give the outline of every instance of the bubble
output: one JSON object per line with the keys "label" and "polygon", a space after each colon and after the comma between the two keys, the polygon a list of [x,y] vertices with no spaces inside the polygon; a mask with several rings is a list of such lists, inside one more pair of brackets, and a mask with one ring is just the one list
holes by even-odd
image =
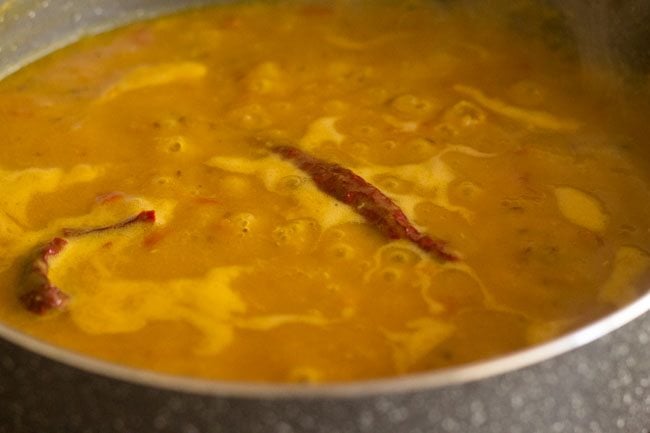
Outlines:
{"label": "bubble", "polygon": [[299,176],[295,175],[292,175],[281,178],[278,182],[277,188],[281,191],[287,191],[287,192],[296,190],[300,187],[306,182],[306,178]]}
{"label": "bubble", "polygon": [[360,125],[356,130],[358,134],[364,137],[371,137],[376,136],[379,132],[379,131],[376,127],[369,125]]}
{"label": "bubble", "polygon": [[380,181],[381,185],[388,189],[394,190],[394,189],[398,188],[401,182],[401,180],[397,178],[391,176],[387,176],[387,177],[383,179]]}
{"label": "bubble", "polygon": [[480,187],[476,184],[470,181],[463,181],[455,187],[455,192],[465,201],[473,201],[482,191]]}
{"label": "bubble", "polygon": [[434,134],[436,138],[442,141],[448,141],[452,139],[459,134],[459,130],[455,127],[448,123],[440,123],[434,127]]}
{"label": "bubble", "polygon": [[249,236],[256,225],[256,218],[253,214],[244,212],[233,215],[227,216],[225,219],[228,224],[229,230],[231,230],[239,237],[244,237]]}
{"label": "bubble", "polygon": [[310,218],[303,218],[290,221],[274,229],[272,233],[272,237],[277,246],[286,247],[298,250],[305,250],[314,246],[320,233],[320,226],[316,221]]}
{"label": "bubble", "polygon": [[152,182],[157,185],[164,186],[169,185],[173,183],[173,178],[168,176],[158,176],[153,179]]}
{"label": "bubble", "polygon": [[486,114],[480,107],[468,101],[462,100],[446,111],[446,112],[443,118],[445,122],[455,127],[466,128],[474,127],[484,123],[486,119]]}
{"label": "bubble", "polygon": [[397,177],[389,175],[383,175],[378,177],[375,181],[380,188],[388,192],[400,194],[406,194],[412,190],[412,184]]}
{"label": "bubble", "polygon": [[415,252],[405,248],[395,247],[390,247],[383,250],[381,254],[381,258],[382,262],[390,264],[394,266],[412,266],[416,264],[422,260],[421,256]]}
{"label": "bubble", "polygon": [[188,143],[185,137],[181,136],[176,136],[172,137],[164,137],[158,139],[158,148],[162,151],[168,153],[177,153],[186,151],[188,147]]}
{"label": "bubble", "polygon": [[432,103],[429,101],[411,94],[404,94],[392,100],[391,107],[398,112],[413,117],[423,117],[432,111],[434,107]]}
{"label": "bubble", "polygon": [[420,137],[409,140],[402,144],[403,153],[410,155],[407,161],[410,162],[421,162],[429,159],[441,151],[443,146],[439,144],[439,140],[431,138],[426,138]]}
{"label": "bubble", "polygon": [[153,125],[156,129],[173,129],[178,128],[183,125],[187,122],[186,116],[174,116],[168,116],[160,120],[154,122]]}
{"label": "bubble", "polygon": [[374,72],[373,68],[369,66],[361,67],[352,64],[341,62],[336,62],[329,65],[328,70],[331,77],[339,81],[353,83],[363,83],[373,76]]}
{"label": "bubble", "polygon": [[253,214],[247,213],[240,213],[242,214],[238,214],[233,218],[233,222],[234,221],[243,228],[247,228],[251,226],[251,224],[255,221],[255,217]]}
{"label": "bubble", "polygon": [[519,198],[506,198],[501,201],[501,205],[505,210],[513,212],[525,212],[529,204],[525,199]]}
{"label": "bubble", "polygon": [[389,283],[393,283],[397,281],[401,277],[402,273],[399,269],[392,268],[388,268],[383,270],[380,272],[380,278],[385,282]]}
{"label": "bubble", "polygon": [[403,252],[393,252],[389,257],[389,261],[394,262],[392,263],[402,264],[407,262],[408,260],[408,255]]}
{"label": "bubble", "polygon": [[429,150],[433,147],[435,143],[431,140],[423,138],[418,138],[411,140],[407,143],[407,147],[417,152],[425,152]]}
{"label": "bubble", "polygon": [[334,245],[330,248],[330,252],[332,256],[338,259],[347,260],[354,258],[355,254],[355,251],[353,247],[349,245],[340,243]]}

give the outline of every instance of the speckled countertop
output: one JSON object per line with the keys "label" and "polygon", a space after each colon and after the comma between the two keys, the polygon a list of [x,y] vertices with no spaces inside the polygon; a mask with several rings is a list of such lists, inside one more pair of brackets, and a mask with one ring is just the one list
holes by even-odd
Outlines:
{"label": "speckled countertop", "polygon": [[468,384],[405,394],[346,399],[323,398],[303,399],[258,399],[224,398],[179,393],[135,385],[84,373],[18,349],[6,342],[0,342],[0,433],[95,432],[147,432],[194,433],[198,432],[287,433],[325,433],[352,432],[375,433],[616,433],[650,433],[650,314],[623,328],[585,347],[528,368]]}

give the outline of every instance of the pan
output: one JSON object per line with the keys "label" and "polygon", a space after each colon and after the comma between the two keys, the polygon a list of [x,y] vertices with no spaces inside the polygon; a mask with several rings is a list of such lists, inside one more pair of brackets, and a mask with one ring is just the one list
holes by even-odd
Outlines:
{"label": "pan", "polygon": [[[366,432],[371,433],[480,432],[511,433],[650,432],[650,313],[650,293],[601,320],[548,343],[502,357],[460,367],[390,379],[318,386],[298,385],[268,385],[211,381],[170,376],[111,364],[54,347],[0,324],[0,432],[166,432],[183,433],[214,432],[307,433]],[[648,74],[650,67],[650,5],[642,1],[617,2],[572,0],[564,2],[485,2],[459,1],[469,10],[503,17],[504,25],[517,25],[531,37],[545,38],[549,43],[572,44],[585,63],[600,63],[619,78],[617,86],[608,85],[603,92],[624,94],[627,83]],[[101,32],[123,24],[213,2],[192,0],[6,0],[0,3],[0,78],[38,58],[85,35]],[[527,12],[554,7],[563,20],[550,22],[541,14],[521,13],[523,3]]]}

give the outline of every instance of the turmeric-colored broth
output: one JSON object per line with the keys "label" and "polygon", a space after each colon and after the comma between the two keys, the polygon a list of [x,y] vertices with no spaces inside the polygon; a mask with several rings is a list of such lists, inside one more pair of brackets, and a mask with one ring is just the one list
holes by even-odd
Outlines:
{"label": "turmeric-colored broth", "polygon": [[[305,5],[272,2],[214,7],[142,23],[83,40],[43,59],[0,82],[0,320],[61,347],[123,364],[175,374],[232,380],[288,382],[334,382],[398,375],[481,360],[543,342],[613,311],[642,294],[650,263],[650,193],[641,148],[645,131],[629,127],[644,114],[603,103],[580,83],[584,73],[562,49],[551,53],[543,44],[498,30],[496,25],[436,3],[344,2]],[[445,241],[460,260],[447,262],[405,240],[390,240],[349,207],[320,191],[307,174],[268,150],[268,143],[283,143],[351,169],[392,198],[421,232]],[[67,229],[110,225],[145,210],[156,210],[156,221],[74,238],[51,262],[49,277],[71,299],[62,310],[36,316],[20,304],[25,270],[33,250]]]}

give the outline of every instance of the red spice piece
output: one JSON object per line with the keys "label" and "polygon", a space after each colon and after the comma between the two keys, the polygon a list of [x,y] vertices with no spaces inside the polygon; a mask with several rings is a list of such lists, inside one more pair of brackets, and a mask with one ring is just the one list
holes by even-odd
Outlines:
{"label": "red spice piece", "polygon": [[[23,283],[29,289],[19,298],[27,310],[36,314],[42,315],[50,311],[63,309],[69,299],[68,295],[52,284],[49,278],[50,259],[60,253],[69,242],[64,238],[56,237],[44,246],[37,249],[36,256],[29,264]],[[141,212],[134,216],[118,223],[103,227],[84,229],[63,229],[64,236],[75,237],[115,229],[123,228],[138,222],[155,222],[155,210]],[[110,242],[104,246],[110,246]]]}
{"label": "red spice piece", "polygon": [[49,265],[50,259],[60,253],[68,243],[64,238],[54,238],[44,246],[38,249],[36,254],[36,258],[32,261],[25,278],[25,284],[32,288],[21,296],[20,300],[29,311],[41,315],[53,309],[60,309],[64,307],[69,298],[65,293],[52,284],[48,277]]}
{"label": "red spice piece", "polygon": [[116,229],[123,228],[138,222],[155,222],[155,211],[151,210],[152,211],[143,211],[136,215],[113,225],[91,228],[74,229],[68,228],[64,228],[63,231],[64,236],[73,237]]}
{"label": "red spice piece", "polygon": [[337,164],[327,162],[314,157],[292,146],[278,145],[270,149],[285,159],[290,160],[313,179],[319,189],[338,200],[350,206],[386,236],[391,239],[405,239],[412,242],[424,251],[432,253],[441,260],[450,261],[458,260],[458,257],[447,249],[445,241],[433,238],[418,231],[412,224],[400,208],[388,197],[378,189],[350,170]]}

